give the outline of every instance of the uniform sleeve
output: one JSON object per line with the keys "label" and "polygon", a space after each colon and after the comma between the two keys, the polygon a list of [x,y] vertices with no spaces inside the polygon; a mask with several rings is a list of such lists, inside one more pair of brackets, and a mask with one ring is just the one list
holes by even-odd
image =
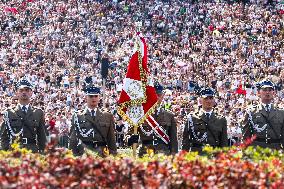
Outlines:
{"label": "uniform sleeve", "polygon": [[9,139],[10,141],[9,134],[7,128],[7,126],[5,122],[3,121],[1,125],[0,131],[0,135],[1,149],[4,150],[8,150],[9,148]]}
{"label": "uniform sleeve", "polygon": [[190,151],[188,150],[190,150],[190,132],[188,123],[188,119],[185,124],[183,133],[182,146],[182,150]]}
{"label": "uniform sleeve", "polygon": [[246,113],[244,120],[242,122],[242,140],[244,141],[249,138],[251,138],[252,135],[250,126],[249,117],[248,113]]}
{"label": "uniform sleeve", "polygon": [[[123,141],[126,146],[128,145],[128,140],[130,136],[134,133],[133,127],[130,127],[129,124],[125,135],[124,134],[124,138]],[[138,131],[137,130],[138,133],[137,134],[140,132]],[[138,129],[139,131],[139,128]]]}
{"label": "uniform sleeve", "polygon": [[224,117],[223,120],[223,125],[221,137],[220,144],[221,147],[225,147],[228,146],[228,140],[227,125],[227,121]]}
{"label": "uniform sleeve", "polygon": [[107,143],[110,153],[114,155],[117,154],[117,149],[115,137],[114,126],[114,119],[112,114],[108,114],[110,121],[110,125],[109,130],[107,134]]}
{"label": "uniform sleeve", "polygon": [[280,116],[282,119],[281,136],[280,141],[281,139],[282,148],[283,150],[284,144],[284,110],[281,110],[281,116]]}
{"label": "uniform sleeve", "polygon": [[80,144],[79,143],[79,139],[77,137],[74,121],[74,115],[72,118],[70,133],[69,147],[70,151],[71,149],[72,151],[75,156],[79,156],[83,154],[84,153],[84,149],[82,145]]}
{"label": "uniform sleeve", "polygon": [[42,152],[44,151],[46,145],[47,139],[46,140],[45,125],[45,121],[44,114],[41,110],[40,117],[41,117],[39,127],[37,129],[37,136],[39,151]]}
{"label": "uniform sleeve", "polygon": [[178,148],[177,135],[177,126],[176,121],[173,114],[172,116],[171,114],[171,127],[169,129],[171,130],[167,133],[169,133],[170,143],[170,150],[172,154],[174,154],[178,152]]}

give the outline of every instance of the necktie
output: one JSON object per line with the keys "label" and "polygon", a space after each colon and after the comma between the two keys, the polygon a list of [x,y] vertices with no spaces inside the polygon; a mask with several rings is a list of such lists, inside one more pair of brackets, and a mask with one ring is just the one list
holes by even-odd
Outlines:
{"label": "necktie", "polygon": [[267,104],[266,103],[265,108],[268,113],[270,111],[270,107],[269,104]]}
{"label": "necktie", "polygon": [[95,110],[91,110],[91,114],[94,118],[96,114]]}
{"label": "necktie", "polygon": [[25,114],[27,112],[27,108],[28,107],[24,106],[23,105],[22,110]]}
{"label": "necktie", "polygon": [[210,113],[206,113],[206,118],[209,119],[210,117]]}

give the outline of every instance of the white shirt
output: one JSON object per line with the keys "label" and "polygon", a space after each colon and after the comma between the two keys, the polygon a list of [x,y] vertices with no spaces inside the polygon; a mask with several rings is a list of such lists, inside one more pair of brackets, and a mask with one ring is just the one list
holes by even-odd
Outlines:
{"label": "white shirt", "polygon": [[[26,109],[26,113],[27,111],[28,110],[30,105],[28,104],[29,105],[25,105]],[[22,111],[24,105],[19,104],[19,105]]]}
{"label": "white shirt", "polygon": [[92,114],[92,110],[94,110],[95,114],[94,112],[94,115],[91,116],[96,116],[96,114],[97,108],[93,109],[87,108],[90,113],[91,114]]}
{"label": "white shirt", "polygon": [[209,114],[209,119],[211,117],[213,110],[212,110],[208,112],[206,112],[206,111],[202,109],[202,111],[205,115]]}
{"label": "white shirt", "polygon": [[[267,111],[268,111],[270,111],[272,106],[271,102],[270,104],[263,104],[265,103],[261,103],[263,108]],[[266,108],[267,105],[268,105],[268,110]]]}

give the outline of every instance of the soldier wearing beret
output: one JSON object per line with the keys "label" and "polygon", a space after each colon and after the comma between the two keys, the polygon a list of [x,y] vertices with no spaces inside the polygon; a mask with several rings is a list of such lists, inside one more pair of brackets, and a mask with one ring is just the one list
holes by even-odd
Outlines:
{"label": "soldier wearing beret", "polygon": [[72,124],[70,134],[70,142],[69,147],[73,152],[73,154],[77,156],[83,154],[85,147],[97,153],[101,156],[106,156],[110,153],[112,154],[116,154],[117,150],[115,138],[114,125],[114,119],[112,114],[105,112],[101,111],[98,106],[100,99],[100,89],[92,85],[88,85],[84,90],[86,97],[86,106],[84,110],[77,112],[75,112],[72,118]]}
{"label": "soldier wearing beret", "polygon": [[32,107],[31,102],[32,90],[33,88],[29,81],[25,79],[21,79],[16,85],[16,92],[18,100],[18,105],[14,108],[8,108],[4,114],[4,121],[1,127],[1,134],[0,138],[1,142],[1,149],[5,150],[9,150],[11,147],[11,145],[18,136],[19,142],[21,146],[26,148],[30,150],[35,153],[38,152],[42,153],[45,149],[46,143],[45,122],[44,113],[40,108]]}
{"label": "soldier wearing beret", "polygon": [[187,121],[185,124],[183,135],[182,149],[188,151],[196,151],[201,152],[203,146],[207,144],[214,147],[224,147],[228,146],[227,126],[227,122],[225,118],[217,114],[213,109],[215,103],[214,98],[214,91],[210,88],[205,88],[200,91],[202,108],[200,110],[188,115]]}
{"label": "soldier wearing beret", "polygon": [[[128,145],[130,146],[134,143],[142,142],[139,151],[139,155],[140,157],[149,152],[149,150],[155,153],[162,153],[167,155],[174,154],[178,152],[177,131],[177,126],[174,114],[165,110],[160,106],[159,106],[156,111],[152,116],[156,121],[159,125],[160,130],[162,130],[162,133],[161,136],[154,131],[150,125],[146,122],[139,127],[138,130],[139,135],[131,135],[128,139]],[[161,102],[163,98],[163,87],[159,84],[155,85],[156,92],[158,96],[158,101]],[[168,137],[169,141],[166,141],[162,136],[164,132]],[[134,131],[129,131],[132,132]]]}
{"label": "soldier wearing beret", "polygon": [[255,135],[256,137],[254,141],[253,141],[251,145],[256,146],[266,147],[274,149],[282,149],[284,141],[284,111],[276,108],[273,104],[273,99],[275,95],[275,86],[271,81],[267,80],[263,80],[263,81],[259,83],[259,90],[258,94],[260,98],[260,102],[257,106],[248,108],[245,118],[243,122],[243,139],[245,140]]}

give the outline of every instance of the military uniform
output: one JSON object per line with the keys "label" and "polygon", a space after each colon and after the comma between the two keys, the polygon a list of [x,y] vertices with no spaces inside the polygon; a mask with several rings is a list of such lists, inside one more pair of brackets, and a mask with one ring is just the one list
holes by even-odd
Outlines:
{"label": "military uniform", "polygon": [[271,102],[274,94],[270,92],[275,90],[274,84],[270,80],[265,80],[258,84],[260,91],[260,97],[262,102],[258,106],[252,107],[247,109],[247,113],[243,122],[243,139],[245,140],[249,138],[253,135],[257,136],[254,140],[251,145],[256,146],[266,147],[274,149],[283,149],[284,139],[284,111],[276,108],[274,106]]}
{"label": "military uniform", "polygon": [[[182,149],[188,151],[198,151],[199,153],[202,151],[202,147],[207,144],[213,147],[224,147],[228,146],[227,122],[225,118],[219,115],[212,110],[210,113],[206,112],[202,109],[197,112],[188,115],[184,130],[183,135]],[[209,96],[213,98],[214,94],[213,90],[209,88],[208,89],[204,88],[201,92],[202,97],[205,98],[209,97]]]}
{"label": "military uniform", "polygon": [[[18,136],[20,140],[19,141],[21,147],[25,147],[33,152],[40,152],[40,153],[44,151],[46,145],[46,141],[45,124],[44,114],[42,110],[28,105],[21,107],[22,105],[18,104],[15,108],[7,109],[4,115],[4,120],[1,126],[1,135],[0,139],[1,143],[1,149],[5,150],[9,150],[16,137]],[[30,84],[25,80],[21,80],[19,85],[30,88]]]}
{"label": "military uniform", "polygon": [[183,150],[192,151],[196,151],[201,152],[203,146],[207,144],[214,147],[224,147],[228,146],[227,126],[227,122],[225,118],[213,112],[209,118],[201,111],[188,116],[188,119],[185,125],[184,131],[183,134],[183,139],[182,148]]}
{"label": "military uniform", "polygon": [[74,113],[72,120],[72,124],[70,134],[70,142],[69,147],[73,152],[76,156],[84,154],[84,148],[87,148],[97,153],[101,156],[106,156],[105,152],[106,148],[110,154],[117,154],[117,149],[115,140],[114,123],[113,115],[109,113],[100,111],[101,110],[97,109],[95,115],[92,114],[87,107],[86,109],[80,112]]}
{"label": "military uniform", "polygon": [[278,109],[271,105],[270,111],[266,111],[265,107],[260,104],[258,106],[247,109],[247,113],[243,122],[243,139],[245,140],[249,138],[256,134],[256,138],[251,145],[256,146],[266,147],[276,149],[282,149],[284,142],[284,111]]}
{"label": "military uniform", "polygon": [[139,150],[139,156],[142,156],[147,153],[147,149],[153,149],[155,153],[162,153],[167,155],[174,154],[178,152],[177,133],[177,127],[175,119],[173,114],[164,110],[161,110],[157,115],[153,115],[153,116],[163,130],[168,134],[170,141],[167,145],[161,138],[157,136],[157,135],[147,123],[145,123],[138,128],[138,132],[140,136],[140,139],[142,144]]}
{"label": "military uniform", "polygon": [[[140,157],[147,153],[148,148],[149,149],[153,150],[154,153],[162,153],[166,155],[174,154],[178,152],[177,131],[177,126],[174,114],[167,111],[161,108],[160,109],[156,111],[156,113],[152,115],[152,116],[159,125],[160,128],[167,134],[169,138],[169,142],[167,143],[155,132],[153,130],[151,126],[146,122],[143,124],[138,128],[138,132],[140,139],[141,145],[139,149],[139,154],[138,154]],[[158,94],[162,93],[163,89],[164,88],[160,85],[155,86],[156,90],[157,94]],[[133,133],[133,130],[130,130],[130,133]]]}

